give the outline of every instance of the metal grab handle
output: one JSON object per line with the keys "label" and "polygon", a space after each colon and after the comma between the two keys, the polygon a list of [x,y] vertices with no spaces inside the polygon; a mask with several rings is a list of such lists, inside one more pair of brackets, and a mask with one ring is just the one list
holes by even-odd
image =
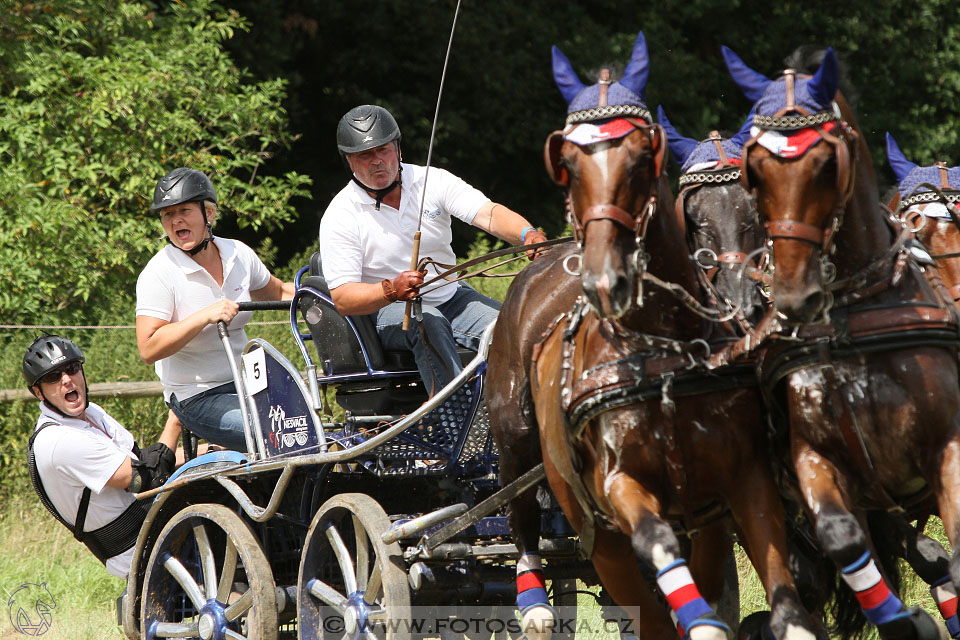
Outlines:
{"label": "metal grab handle", "polygon": [[251,432],[252,428],[247,401],[247,395],[244,381],[238,366],[230,344],[229,333],[226,323],[222,320],[217,322],[218,333],[225,350],[232,374],[236,384],[243,425],[248,457],[257,455],[254,440]]}
{"label": "metal grab handle", "polygon": [[275,310],[290,311],[292,300],[280,300],[278,301],[250,301],[238,302],[239,311],[252,311]]}

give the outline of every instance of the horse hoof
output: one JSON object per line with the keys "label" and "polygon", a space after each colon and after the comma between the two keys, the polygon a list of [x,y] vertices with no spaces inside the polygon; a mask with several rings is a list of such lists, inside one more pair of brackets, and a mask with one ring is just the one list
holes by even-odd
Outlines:
{"label": "horse hoof", "polygon": [[769,625],[771,614],[769,611],[759,611],[749,615],[741,621],[737,636],[737,640],[775,640]]}
{"label": "horse hoof", "polygon": [[709,616],[705,616],[697,619],[698,624],[692,622],[693,626],[687,632],[686,637],[690,640],[730,640],[732,633],[729,627],[714,614]]}
{"label": "horse hoof", "polygon": [[523,612],[521,625],[523,632],[529,640],[550,640],[554,628],[556,624],[555,614],[552,608],[547,605],[534,605]]}
{"label": "horse hoof", "polygon": [[948,640],[949,636],[944,625],[938,623],[925,611],[917,607],[912,607],[907,610],[909,614],[878,626],[879,635],[886,640]]}

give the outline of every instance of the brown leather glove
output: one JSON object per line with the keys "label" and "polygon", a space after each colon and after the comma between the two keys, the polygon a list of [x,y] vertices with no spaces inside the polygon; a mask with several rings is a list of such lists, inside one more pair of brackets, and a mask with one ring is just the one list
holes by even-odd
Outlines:
{"label": "brown leather glove", "polygon": [[[527,232],[523,244],[525,245],[543,242],[547,240],[547,236],[541,231],[535,229]],[[528,251],[527,254],[528,259],[533,260],[538,255],[538,251]]]}
{"label": "brown leather glove", "polygon": [[422,284],[426,271],[407,270],[402,272],[393,279],[385,279],[381,281],[384,297],[391,302],[412,300],[418,293],[418,289]]}

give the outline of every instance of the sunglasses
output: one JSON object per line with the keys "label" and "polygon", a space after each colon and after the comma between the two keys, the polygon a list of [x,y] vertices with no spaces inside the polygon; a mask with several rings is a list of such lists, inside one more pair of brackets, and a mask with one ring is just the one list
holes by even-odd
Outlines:
{"label": "sunglasses", "polygon": [[72,362],[59,369],[46,374],[40,378],[40,382],[50,384],[54,384],[60,381],[64,372],[71,376],[78,374],[83,366],[78,362]]}

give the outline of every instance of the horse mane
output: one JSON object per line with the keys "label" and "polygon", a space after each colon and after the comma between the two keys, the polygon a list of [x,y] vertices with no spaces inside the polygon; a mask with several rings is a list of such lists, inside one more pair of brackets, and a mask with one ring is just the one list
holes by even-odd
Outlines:
{"label": "horse mane", "polygon": [[[788,68],[792,68],[803,74],[813,75],[821,65],[827,48],[816,45],[806,44],[798,47],[784,59],[784,65]],[[852,109],[856,110],[859,94],[849,81],[845,54],[835,50],[839,69],[839,78],[838,87]]]}
{"label": "horse mane", "polygon": [[899,195],[899,189],[898,184],[896,180],[894,180],[893,184],[884,188],[881,192],[881,202],[885,204],[890,203],[895,196]]}
{"label": "horse mane", "polygon": [[602,71],[605,69],[609,70],[610,76],[610,80],[614,82],[619,81],[622,77],[625,70],[625,65],[621,63],[616,63],[611,62],[604,63],[597,67],[590,69],[584,74],[589,84],[595,84],[600,81]]}

